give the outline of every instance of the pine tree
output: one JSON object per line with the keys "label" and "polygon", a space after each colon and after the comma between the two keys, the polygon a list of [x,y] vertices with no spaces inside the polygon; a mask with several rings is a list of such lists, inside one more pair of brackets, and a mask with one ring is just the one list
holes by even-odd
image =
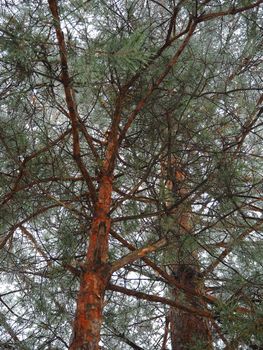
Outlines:
{"label": "pine tree", "polygon": [[262,342],[262,145],[262,1],[154,1],[115,1],[24,1],[17,3],[8,0],[1,2],[0,41],[1,50],[0,73],[1,122],[0,127],[0,196],[1,236],[0,240],[1,272],[0,318],[1,322],[0,347],[4,349],[68,349],[72,350],[125,349],[195,350],[200,349],[260,349]]}

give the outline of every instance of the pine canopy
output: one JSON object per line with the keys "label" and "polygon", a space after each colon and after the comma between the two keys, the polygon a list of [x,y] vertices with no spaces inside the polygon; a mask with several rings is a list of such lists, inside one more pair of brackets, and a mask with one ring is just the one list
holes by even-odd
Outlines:
{"label": "pine canopy", "polygon": [[263,339],[263,246],[262,239],[263,217],[262,193],[263,87],[262,44],[263,0],[47,0],[0,0],[0,7],[0,338],[0,349],[25,350],[215,350],[262,349]]}

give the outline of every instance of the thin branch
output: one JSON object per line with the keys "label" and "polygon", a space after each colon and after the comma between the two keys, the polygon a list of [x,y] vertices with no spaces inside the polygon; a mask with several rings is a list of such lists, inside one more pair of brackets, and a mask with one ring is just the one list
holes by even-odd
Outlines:
{"label": "thin branch", "polygon": [[205,310],[197,309],[193,307],[183,305],[175,301],[162,297],[154,295],[152,295],[137,291],[135,291],[119,286],[111,284],[109,284],[107,288],[109,290],[115,291],[124,294],[135,297],[139,299],[146,300],[152,302],[156,302],[172,306],[173,307],[177,308],[186,312],[210,319],[214,317],[213,316],[211,312]]}
{"label": "thin branch", "polygon": [[232,7],[225,11],[218,12],[206,14],[202,14],[202,15],[198,17],[197,21],[199,22],[203,22],[206,21],[220,17],[223,17],[229,15],[233,15],[244,12],[248,10],[256,7],[262,4],[263,2],[263,0],[258,0],[256,2],[246,6],[238,8],[234,7]]}
{"label": "thin branch", "polygon": [[112,273],[120,269],[126,265],[131,263],[138,259],[145,257],[148,254],[166,246],[168,242],[166,238],[163,238],[156,242],[147,246],[134,251],[130,253],[118,260],[113,263],[111,269],[111,273]]}
{"label": "thin branch", "polygon": [[262,224],[263,224],[263,220],[259,220],[259,222],[257,222],[257,224],[251,227],[246,230],[236,238],[232,240],[224,250],[217,258],[217,259],[212,262],[202,273],[203,276],[205,276],[213,271],[226,257],[228,255],[232,252],[238,242],[240,242],[244,239],[252,232],[261,228]]}
{"label": "thin branch", "polygon": [[128,338],[127,337],[124,332],[122,333],[115,328],[116,327],[112,327],[110,328],[109,328],[114,334],[115,335],[119,338],[124,342],[129,345],[132,349],[137,350],[143,350],[145,349],[141,347],[136,344]]}
{"label": "thin branch", "polygon": [[176,64],[177,63],[179,58],[189,42],[193,34],[197,24],[195,21],[192,21],[189,27],[188,33],[187,35],[173,57],[172,58],[167,65],[165,70],[163,72],[158,78],[155,83],[149,85],[147,90],[144,96],[138,103],[134,110],[130,115],[125,125],[124,126],[120,135],[119,142],[121,143],[130,127],[138,114],[142,109],[149,98],[158,86],[162,83],[165,78]]}
{"label": "thin branch", "polygon": [[0,249],[2,249],[10,238],[12,237],[16,229],[27,222],[50,209],[61,206],[62,205],[54,204],[46,207],[42,207],[19,222],[12,226],[11,227],[9,230],[9,232],[6,232],[1,235],[5,236],[0,240]]}
{"label": "thin branch", "polygon": [[[158,276],[161,276],[164,280],[165,281],[169,283],[169,285],[178,288],[182,290],[187,294],[194,295],[202,298],[207,302],[211,304],[215,304],[218,300],[214,297],[209,295],[203,295],[199,293],[198,292],[186,287],[178,282],[175,278],[162,269],[151,260],[147,257],[142,257],[141,259],[156,272]],[[112,230],[111,231],[111,235],[129,249],[133,251],[137,250],[136,249],[132,244],[127,241],[116,232]]]}
{"label": "thin branch", "polygon": [[161,350],[166,350],[167,348],[166,346],[168,338],[169,330],[169,325],[170,321],[169,317],[166,317],[165,322],[164,334],[163,337],[162,346]]}
{"label": "thin branch", "polygon": [[12,188],[10,192],[5,195],[1,203],[1,205],[7,204],[6,203],[10,200],[11,200],[14,194],[21,190],[21,188],[20,183],[23,178],[28,175],[26,167],[27,163],[38,156],[39,155],[45,152],[50,150],[50,148],[56,145],[61,141],[68,135],[71,133],[72,129],[69,129],[64,132],[58,137],[54,140],[49,142],[46,146],[38,150],[33,152],[29,155],[24,158],[20,165],[19,173]]}
{"label": "thin branch", "polygon": [[48,256],[39,245],[37,241],[31,232],[22,225],[20,225],[19,228],[24,236],[26,236],[28,239],[33,245],[38,253],[43,257],[49,267],[52,264]]}
{"label": "thin branch", "polygon": [[[48,0],[50,10],[52,14],[54,21],[54,25],[58,42],[61,67],[61,79],[64,89],[67,106],[72,127],[73,145],[73,155],[76,162],[87,184],[93,204],[96,202],[96,190],[94,186],[90,175],[86,167],[82,161],[81,156],[79,134],[78,130],[79,124],[79,119],[76,102],[75,101],[72,86],[72,82],[69,73],[67,58],[67,51],[65,42],[64,38],[64,34],[61,28],[60,20],[58,11],[57,0]],[[93,145],[91,136],[89,136],[88,139]],[[88,134],[86,132],[86,140]]]}

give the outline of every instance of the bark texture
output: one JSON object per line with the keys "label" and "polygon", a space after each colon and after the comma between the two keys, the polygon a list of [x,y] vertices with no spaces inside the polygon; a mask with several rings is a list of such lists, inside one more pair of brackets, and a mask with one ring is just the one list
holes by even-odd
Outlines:
{"label": "bark texture", "polygon": [[[173,242],[173,251],[169,253],[172,264],[170,265],[171,273],[176,279],[181,288],[174,287],[171,291],[171,297],[176,301],[181,303],[190,308],[202,311],[206,310],[206,304],[203,299],[194,294],[204,294],[204,282],[201,277],[197,251],[194,243],[193,230],[193,219],[191,210],[191,206],[186,199],[181,205],[171,210],[169,215],[173,222],[174,226],[170,233],[170,238]],[[190,313],[178,308],[171,307],[170,312],[170,332],[171,336],[172,350],[212,350],[212,340],[209,321],[196,313]],[[168,196],[167,205],[168,209],[172,207],[175,200],[186,198],[189,192],[187,188],[187,178],[182,165],[174,155],[169,161],[163,165],[163,174],[166,178],[166,187],[168,191]],[[186,290],[191,291],[191,293],[185,292]]]}
{"label": "bark texture", "polygon": [[[170,322],[171,334],[172,350],[192,350],[197,349],[201,350],[212,349],[211,336],[209,322],[208,320],[195,314],[188,313],[176,308],[171,308],[170,313]],[[203,288],[203,281],[199,278],[197,269],[192,265],[180,264],[175,271],[178,281],[184,286],[194,291],[201,292]],[[175,288],[172,291],[172,295],[175,300],[181,299],[187,305],[198,309],[203,310],[205,306],[203,302],[197,297],[184,293]]]}
{"label": "bark texture", "polygon": [[[98,194],[95,188],[88,170],[82,160],[79,134],[80,120],[69,70],[67,56],[67,51],[63,31],[61,25],[57,0],[48,0],[49,8],[53,18],[53,23],[59,48],[59,53],[61,69],[61,82],[63,86],[68,113],[72,128],[73,150],[73,157],[78,168],[85,180],[89,191],[89,197],[94,206],[94,213],[91,228],[89,235],[89,243],[85,260],[82,269],[79,294],[77,300],[77,306],[74,324],[72,341],[69,348],[71,350],[99,350],[99,345],[105,290],[111,275],[110,268],[108,262],[108,239],[110,230],[111,222],[109,215],[111,203],[113,174],[115,160],[118,148],[118,135],[117,131],[120,118],[120,114],[117,107],[113,120],[109,134],[105,158],[100,172]],[[95,157],[92,139],[85,128],[85,137]]]}
{"label": "bark texture", "polygon": [[110,209],[112,188],[112,180],[111,176],[103,175],[100,184],[100,188],[96,205],[96,208],[91,228],[88,251],[87,252],[86,264],[82,275],[77,302],[77,307],[74,325],[74,334],[72,342],[70,346],[70,350],[99,350],[100,331],[103,318],[102,315],[104,303],[104,298],[105,290],[111,275],[110,271],[111,267],[107,262],[108,258],[108,239],[110,228],[110,219],[108,215]]}

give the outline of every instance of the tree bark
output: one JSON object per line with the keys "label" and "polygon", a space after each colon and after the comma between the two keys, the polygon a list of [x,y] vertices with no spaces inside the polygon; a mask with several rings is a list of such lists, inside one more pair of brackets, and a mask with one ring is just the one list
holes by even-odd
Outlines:
{"label": "tree bark", "polygon": [[[210,329],[208,320],[195,314],[187,313],[176,308],[171,308],[170,313],[170,323],[172,350],[195,350],[193,349],[205,350],[212,349],[212,345]],[[188,265],[180,264],[175,270],[179,282],[186,287],[190,288],[194,291],[201,291],[203,286],[203,281],[199,279],[197,268],[190,264]],[[185,304],[198,309],[203,310],[205,306],[202,300],[189,294],[183,293],[176,288],[172,289],[172,295],[175,301],[182,298]]]}
{"label": "tree bark", "polygon": [[114,168],[119,146],[118,137],[118,128],[120,120],[121,96],[116,102],[116,109],[108,136],[107,145],[105,156],[99,177],[99,189],[95,204],[94,216],[93,217],[89,239],[89,244],[80,285],[80,289],[77,301],[77,307],[74,325],[73,336],[73,340],[70,346],[69,350],[99,350],[100,332],[103,319],[102,315],[104,304],[104,296],[106,288],[111,276],[111,266],[108,262],[109,242],[109,235],[111,227],[110,208],[111,210],[113,178]]}
{"label": "tree bark", "polygon": [[[175,301],[179,301],[189,308],[194,308],[201,311],[206,309],[206,302],[194,294],[204,294],[204,282],[201,277],[197,251],[194,247],[194,238],[192,235],[193,228],[191,206],[186,200],[177,208],[173,209],[169,215],[174,225],[169,238],[173,241],[173,250],[170,254],[171,263],[170,266],[171,273],[176,279],[181,288],[174,287],[171,291],[171,296]],[[170,331],[172,350],[212,350],[212,340],[209,321],[205,318],[196,314],[187,312],[181,309],[171,307],[170,312]],[[162,171],[166,178],[166,187],[169,192],[168,199],[166,203],[168,208],[172,206],[174,198],[179,199],[187,198],[188,191],[186,183],[186,175],[180,162],[174,155],[163,167]],[[184,290],[192,291],[190,293],[184,291]]]}
{"label": "tree bark", "polygon": [[[89,192],[89,197],[94,205],[94,213],[89,238],[89,244],[85,260],[82,267],[82,273],[79,293],[77,299],[77,306],[74,324],[72,341],[69,348],[71,350],[99,350],[99,344],[105,290],[111,275],[110,266],[108,263],[108,239],[110,230],[111,222],[109,215],[112,195],[112,186],[114,166],[118,149],[118,127],[120,119],[120,114],[119,110],[121,103],[121,99],[118,100],[108,139],[106,152],[99,178],[98,196],[91,177],[82,159],[80,144],[79,129],[79,117],[68,66],[66,45],[63,32],[60,21],[58,4],[57,0],[48,0],[50,11],[53,17],[55,31],[59,48],[59,52],[61,68],[61,81],[64,89],[65,99],[72,128],[73,146],[73,157],[78,168],[85,179]],[[86,128],[85,128],[85,136],[90,148],[94,151],[94,146]]]}
{"label": "tree bark", "polygon": [[112,188],[112,177],[104,175],[101,180],[99,193],[91,228],[89,243],[86,259],[86,263],[83,268],[83,272],[80,284],[80,288],[77,300],[77,307],[74,325],[74,333],[72,342],[69,349],[72,350],[99,350],[100,333],[102,321],[102,314],[104,302],[104,296],[106,287],[110,278],[110,266],[107,261],[108,259],[108,239],[110,228],[110,219],[108,215],[110,209]]}

